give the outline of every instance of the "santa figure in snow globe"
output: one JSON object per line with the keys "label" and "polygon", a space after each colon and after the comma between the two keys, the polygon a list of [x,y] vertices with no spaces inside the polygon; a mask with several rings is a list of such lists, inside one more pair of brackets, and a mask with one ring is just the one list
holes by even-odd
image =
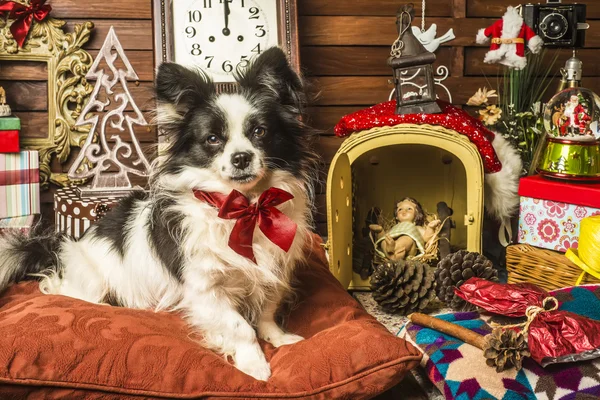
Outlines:
{"label": "santa figure in snow globe", "polygon": [[589,136],[594,136],[588,125],[591,120],[586,102],[582,95],[579,93],[577,94],[572,94],[565,105],[562,114],[558,113],[559,116],[558,123],[559,132],[561,137],[569,136],[570,137]]}

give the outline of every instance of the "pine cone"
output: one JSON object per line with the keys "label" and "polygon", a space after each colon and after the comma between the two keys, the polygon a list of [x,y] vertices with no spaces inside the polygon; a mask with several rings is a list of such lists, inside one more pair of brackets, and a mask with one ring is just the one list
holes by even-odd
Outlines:
{"label": "pine cone", "polygon": [[454,294],[454,288],[459,287],[467,280],[472,277],[478,277],[492,281],[498,281],[498,274],[491,261],[481,254],[464,250],[460,250],[456,252],[449,254],[440,261],[435,271],[436,289],[436,293],[439,299],[444,302],[453,309],[466,311],[476,309],[471,304],[465,301]]}
{"label": "pine cone", "polygon": [[522,367],[522,361],[524,357],[529,357],[530,355],[527,342],[523,334],[510,329],[494,329],[492,334],[486,336],[486,344],[483,350],[487,366],[496,367],[496,372],[501,372],[512,367],[519,371]]}
{"label": "pine cone", "polygon": [[435,297],[433,268],[426,264],[418,261],[408,260],[399,260],[397,261],[388,261],[376,266],[371,278],[371,287],[373,297],[382,308],[387,312],[396,313],[407,315],[413,312],[423,310]]}

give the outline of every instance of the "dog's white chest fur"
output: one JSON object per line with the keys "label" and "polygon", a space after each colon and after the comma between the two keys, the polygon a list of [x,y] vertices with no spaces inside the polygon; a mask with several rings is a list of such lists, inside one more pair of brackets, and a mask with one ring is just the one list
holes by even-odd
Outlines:
{"label": "dog's white chest fur", "polygon": [[[237,221],[220,218],[216,207],[195,198],[192,194],[178,205],[179,210],[188,213],[189,217],[185,219],[185,236],[182,244],[189,262],[183,272],[185,282],[195,282],[193,291],[201,288],[205,290],[212,286],[222,291],[234,302],[249,312],[250,319],[254,318],[263,302],[280,289],[288,289],[293,269],[302,256],[302,250],[309,231],[306,218],[310,212],[302,183],[285,173],[275,173],[269,182],[272,186],[286,191],[292,194],[294,198],[276,207],[297,225],[296,235],[290,249],[287,253],[275,244],[256,226],[254,231],[252,248],[256,259],[256,263],[234,251],[228,244],[232,230]],[[254,192],[249,198],[250,203],[254,203],[265,186]]]}

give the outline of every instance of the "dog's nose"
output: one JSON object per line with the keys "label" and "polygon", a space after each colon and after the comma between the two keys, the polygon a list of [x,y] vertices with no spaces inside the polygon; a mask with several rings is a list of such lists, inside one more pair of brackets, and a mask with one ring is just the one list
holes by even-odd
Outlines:
{"label": "dog's nose", "polygon": [[231,162],[235,168],[240,169],[244,169],[249,166],[250,162],[252,161],[253,155],[252,153],[246,152],[238,152],[233,154],[232,153]]}

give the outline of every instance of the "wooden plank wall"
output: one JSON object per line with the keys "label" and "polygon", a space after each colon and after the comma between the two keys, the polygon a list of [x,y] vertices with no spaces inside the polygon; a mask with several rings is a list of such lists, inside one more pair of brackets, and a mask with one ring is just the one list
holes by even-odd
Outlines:
{"label": "wooden plank wall", "polygon": [[[298,0],[301,61],[305,74],[319,96],[310,109],[311,122],[323,132],[317,147],[323,158],[322,177],[326,176],[330,161],[342,141],[332,136],[332,128],[342,115],[387,99],[392,86],[389,82],[391,70],[386,64],[390,45],[396,39],[395,12],[405,2],[389,0]],[[150,100],[154,67],[153,62],[152,9],[150,0],[52,0],[52,16],[66,20],[68,29],[78,22],[91,21],[95,24],[91,39],[84,47],[95,57],[110,27],[114,27],[130,61],[140,78],[139,86],[129,85],[135,100],[143,111],[149,111],[153,105]],[[486,84],[489,77],[495,77],[498,70],[496,66],[482,64],[485,47],[477,46],[474,41],[477,30],[488,25],[501,16],[505,7],[516,3],[506,0],[427,0],[426,13],[426,25],[437,23],[439,35],[453,27],[457,39],[444,45],[437,51],[438,63],[449,67],[450,73],[447,83],[456,104],[464,104],[477,88]],[[45,133],[47,113],[45,67],[39,64],[22,62],[2,63],[0,70],[0,85],[6,86],[9,102],[23,121],[23,136],[33,137]],[[587,0],[589,28],[586,47],[578,53],[584,63],[584,85],[600,93],[600,65],[593,56],[600,47],[600,2]],[[319,185],[317,222],[319,232],[326,235],[324,184]],[[147,146],[157,141],[155,130],[140,129],[136,132],[140,141]],[[51,219],[53,189],[42,193],[44,215]],[[63,165],[53,164],[53,171],[67,171],[69,163]],[[558,64],[562,65],[570,55],[565,49]],[[421,8],[419,0],[415,3],[419,17]],[[563,0],[563,3],[573,3],[573,0]],[[418,17],[414,24],[421,25]]]}
{"label": "wooden plank wall", "polygon": [[[147,113],[152,107],[152,84],[154,71],[152,13],[151,0],[130,0],[126,1],[110,0],[51,0],[52,9],[51,16],[67,22],[66,30],[70,31],[77,22],[92,21],[95,25],[90,39],[83,47],[95,58],[104,41],[111,26],[113,26],[129,60],[139,78],[139,85],[130,82],[129,89],[137,105],[146,115],[146,120],[151,120]],[[6,87],[7,99],[14,113],[22,119],[22,137],[47,136],[47,70],[44,64],[29,62],[0,61],[0,86]],[[41,192],[42,209],[43,217],[53,222],[53,197],[56,187],[51,186],[50,190]],[[144,127],[137,127],[136,134],[145,150],[157,141],[155,129]],[[69,162],[61,166],[56,161],[51,165],[54,172],[66,172],[78,153],[78,149],[73,149]]]}
{"label": "wooden plank wall", "polygon": [[[326,176],[329,163],[342,141],[333,135],[332,128],[342,115],[387,100],[391,89],[391,70],[386,64],[390,46],[396,38],[395,13],[406,2],[389,0],[298,0],[301,55],[301,64],[314,89],[320,93],[310,110],[312,124],[322,130],[318,149],[323,159],[323,175]],[[506,7],[518,3],[508,0],[426,0],[426,27],[436,22],[438,37],[452,27],[457,38],[438,48],[436,65],[444,65],[449,68],[450,76],[445,82],[451,93],[455,104],[463,106],[471,95],[480,87],[494,84],[499,73],[499,66],[482,63],[487,47],[475,44],[475,37],[478,30],[490,25],[503,14]],[[586,47],[577,53],[584,64],[584,85],[600,93],[600,66],[595,55],[600,47],[600,2],[594,0],[578,1],[587,5],[587,16],[590,28],[586,36]],[[320,193],[317,197],[317,226],[320,233],[326,236],[326,223],[324,185],[319,185]],[[556,71],[571,55],[570,50],[563,50],[555,67]],[[413,24],[420,27],[421,1],[415,0],[417,18]],[[563,0],[563,3],[575,3],[575,0]]]}

